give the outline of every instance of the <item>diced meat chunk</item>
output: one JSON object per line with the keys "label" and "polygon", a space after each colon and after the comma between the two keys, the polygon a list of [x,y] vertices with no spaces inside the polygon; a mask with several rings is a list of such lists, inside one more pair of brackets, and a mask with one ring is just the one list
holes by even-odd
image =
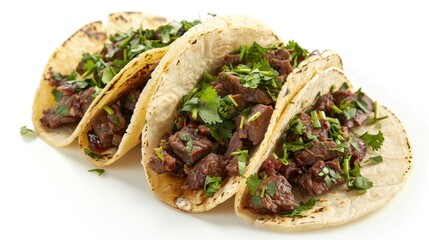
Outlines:
{"label": "diced meat chunk", "polygon": [[258,104],[253,107],[248,119],[243,121],[243,126],[241,127],[242,116],[241,114],[237,117],[235,121],[238,134],[241,139],[247,139],[255,145],[259,144],[263,140],[266,131],[270,122],[270,119],[273,112],[274,111],[272,107],[261,104]]}
{"label": "diced meat chunk", "polygon": [[194,166],[188,169],[187,176],[184,186],[184,188],[195,190],[199,190],[204,188],[205,180],[207,176],[214,177],[222,177],[227,173],[223,165],[222,160],[223,160],[222,156],[214,153],[211,153],[205,157]]}
{"label": "diced meat chunk", "polygon": [[331,160],[340,156],[344,155],[345,154],[341,152],[334,149],[337,145],[335,142],[331,141],[315,141],[312,145],[312,146],[303,150],[295,152],[294,155],[295,160],[301,165],[311,165],[315,163],[320,160],[324,161]]}

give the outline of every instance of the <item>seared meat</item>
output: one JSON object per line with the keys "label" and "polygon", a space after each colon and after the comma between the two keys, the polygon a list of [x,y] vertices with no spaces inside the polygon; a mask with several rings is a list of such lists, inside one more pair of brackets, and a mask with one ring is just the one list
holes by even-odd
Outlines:
{"label": "seared meat", "polygon": [[228,145],[227,149],[224,155],[223,155],[225,159],[229,159],[231,157],[231,153],[237,151],[239,148],[240,150],[244,149],[244,145],[243,141],[239,138],[239,136],[237,132],[235,132],[229,142]]}
{"label": "seared meat", "polygon": [[331,141],[315,141],[312,146],[303,150],[295,152],[294,155],[294,159],[301,165],[311,165],[320,160],[324,161],[331,160],[340,156],[344,156],[344,153],[334,150],[334,148],[338,146],[335,142]]}
{"label": "seared meat", "polygon": [[[306,173],[298,177],[296,183],[300,188],[303,193],[307,195],[320,195],[339,184],[344,183],[344,179],[342,178],[342,174],[339,163],[339,159],[336,159],[331,161],[325,162],[321,160],[317,161],[312,167],[310,167]],[[327,184],[324,180],[325,176],[320,174],[325,166],[337,173],[339,178],[332,180],[332,176],[329,186]]]}
{"label": "seared meat", "polygon": [[226,173],[225,169],[222,162],[222,156],[214,153],[211,153],[205,157],[194,166],[189,169],[187,173],[188,174],[185,183],[183,187],[188,189],[195,190],[199,190],[204,188],[205,180],[207,176],[214,177],[223,177]]}
{"label": "seared meat", "polygon": [[284,49],[277,49],[279,50],[269,51],[265,56],[265,57],[269,62],[270,66],[277,70],[279,74],[278,80],[282,82],[284,82],[288,74],[292,72],[293,68],[291,64],[290,55],[289,51]]}
{"label": "seared meat", "polygon": [[239,174],[238,162],[238,158],[236,157],[231,158],[233,159],[228,160],[226,165],[225,168],[228,174],[228,176],[238,176]]}
{"label": "seared meat", "polygon": [[[191,122],[179,131],[169,137],[168,141],[172,148],[172,150],[183,162],[189,166],[191,166],[198,161],[204,157],[212,151],[213,144],[206,135],[202,134],[198,131],[197,132],[198,126],[195,122]],[[191,144],[189,143],[191,140]]]}
{"label": "seared meat", "polygon": [[[263,140],[264,136],[269,124],[271,116],[274,110],[271,106],[267,106],[262,104],[258,104],[253,107],[248,119],[244,121],[243,127],[240,129],[242,115],[238,116],[235,121],[238,134],[241,139],[247,139],[255,145],[259,144]],[[254,121],[251,117],[256,115],[260,115]]]}
{"label": "seared meat", "polygon": [[258,88],[249,88],[245,87],[240,83],[240,79],[238,77],[231,74],[227,74],[221,71],[218,76],[218,81],[223,81],[222,83],[223,87],[233,94],[241,94],[241,95],[246,103],[251,103],[256,104],[260,103],[265,105],[269,105],[274,103],[274,101],[268,93]]}
{"label": "seared meat", "polygon": [[264,179],[261,183],[256,193],[256,196],[260,196],[262,189],[267,189],[267,185],[274,183],[276,190],[273,196],[269,195],[266,190],[259,205],[253,205],[249,198],[249,206],[253,208],[256,212],[260,214],[279,213],[287,211],[293,211],[294,207],[295,198],[291,190],[292,188],[284,176],[278,175],[270,176]]}
{"label": "seared meat", "polygon": [[275,176],[279,170],[283,165],[280,161],[276,160],[273,156],[269,156],[261,165],[258,172],[260,174],[265,173],[265,175],[270,176]]}

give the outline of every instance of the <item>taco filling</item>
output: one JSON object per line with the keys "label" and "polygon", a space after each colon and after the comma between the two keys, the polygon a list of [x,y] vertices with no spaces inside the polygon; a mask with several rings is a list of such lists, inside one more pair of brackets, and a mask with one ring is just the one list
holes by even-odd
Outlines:
{"label": "taco filling", "polygon": [[262,141],[270,121],[279,92],[289,73],[302,61],[308,57],[308,51],[302,48],[295,41],[289,41],[288,45],[278,45],[265,48],[256,43],[250,46],[242,46],[237,50],[224,56],[223,64],[213,75],[205,72],[202,79],[196,87],[184,97],[174,121],[173,133],[163,138],[155,151],[155,155],[149,159],[148,167],[159,175],[166,174],[170,176],[185,179],[181,189],[198,190],[204,190],[205,196],[212,196],[221,186],[221,182],[229,177],[243,175],[247,164],[248,158]]}
{"label": "taco filling", "polygon": [[[59,73],[50,72],[49,84],[55,88],[51,91],[57,103],[55,107],[43,111],[43,116],[39,121],[45,126],[49,128],[57,128],[66,124],[71,124],[79,122],[95,98],[99,95],[102,90],[126,64],[141,53],[154,48],[158,48],[166,46],[182,35],[199,21],[188,22],[184,21],[179,22],[174,21],[166,25],[158,27],[156,30],[140,28],[136,30],[131,30],[127,32],[117,33],[110,36],[110,43],[106,44],[99,54],[94,54],[84,53],[80,62],[73,72],[67,75],[63,75]],[[121,108],[121,112],[126,111],[124,104],[118,104],[116,106]],[[110,126],[109,130],[119,132],[123,132],[122,126],[120,130],[115,126],[115,131]],[[105,147],[107,146],[95,143],[92,145],[98,145]],[[130,119],[124,116],[126,122]],[[116,142],[114,139],[111,144]]]}
{"label": "taco filling", "polygon": [[[375,134],[367,133],[358,133],[358,127],[365,124],[371,124],[386,117],[378,116],[378,104],[370,99],[366,94],[359,90],[353,94],[344,83],[341,89],[317,97],[314,105],[307,111],[298,114],[290,121],[282,141],[275,150],[262,164],[257,172],[250,176],[246,182],[246,186],[249,191],[249,195],[247,199],[247,207],[258,214],[278,214],[286,216],[300,216],[314,205],[317,200],[312,197],[321,195],[340,185],[345,184],[350,190],[356,190],[357,194],[362,193],[372,187],[373,183],[368,179],[360,174],[360,167],[362,162],[371,161],[377,164],[383,160],[381,155],[364,160],[368,147],[378,151],[385,140],[381,131]],[[296,193],[308,199],[308,203],[298,206],[296,205]]]}

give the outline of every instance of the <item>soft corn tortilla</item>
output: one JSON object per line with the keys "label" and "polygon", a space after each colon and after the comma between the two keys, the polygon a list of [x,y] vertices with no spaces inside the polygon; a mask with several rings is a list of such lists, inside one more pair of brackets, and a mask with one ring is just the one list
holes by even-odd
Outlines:
{"label": "soft corn tortilla", "polygon": [[[33,102],[33,112],[32,119],[35,129],[42,138],[51,145],[60,147],[68,145],[72,143],[81,131],[84,124],[88,122],[92,111],[99,106],[98,102],[106,95],[109,90],[114,88],[114,85],[130,76],[130,73],[123,73],[128,70],[126,65],[110,82],[94,100],[81,120],[78,124],[69,124],[53,129],[44,126],[39,122],[43,115],[43,111],[51,108],[55,106],[56,102],[51,92],[53,88],[46,79],[50,79],[50,74],[58,72],[64,75],[68,74],[76,68],[81,59],[82,53],[89,53],[93,54],[101,51],[104,45],[108,40],[108,36],[118,31],[124,31],[137,28],[142,24],[146,28],[156,28],[168,21],[164,18],[136,12],[111,13],[105,25],[100,21],[89,23],[76,32],[54,51],[44,69],[42,77]],[[160,53],[152,52],[150,59],[158,61],[155,56],[165,54],[163,49]],[[150,62],[135,60],[132,64],[150,64]]]}
{"label": "soft corn tortilla", "polygon": [[[306,213],[304,217],[283,217],[279,215],[262,215],[256,214],[245,207],[249,194],[244,180],[241,184],[235,199],[235,210],[237,215],[248,223],[252,223],[258,227],[271,230],[282,231],[302,231],[339,225],[355,220],[384,206],[404,185],[410,173],[412,166],[412,150],[406,132],[399,119],[383,105],[380,109],[380,116],[388,115],[388,118],[380,121],[381,127],[385,140],[379,152],[368,149],[365,159],[379,155],[383,156],[383,162],[378,164],[362,163],[361,174],[373,182],[374,186],[363,194],[359,194],[349,189],[343,184],[316,198],[320,199],[313,208]],[[251,162],[245,175],[249,176],[257,171],[263,162],[271,153],[280,142],[281,135],[286,129],[290,120],[297,114],[303,111],[312,104],[317,95],[327,93],[332,86],[340,87],[344,82],[351,86],[350,82],[340,70],[335,68],[330,68],[316,75],[295,97],[280,118],[278,123],[274,129],[274,134],[267,141],[266,149],[258,152],[257,161]],[[366,132],[374,133],[378,132],[376,124],[366,126],[361,126],[353,131],[362,134]],[[297,204],[300,200],[304,202],[308,199],[297,199]]]}
{"label": "soft corn tortilla", "polygon": [[[151,157],[155,155],[154,150],[166,134],[171,134],[174,117],[177,116],[178,108],[182,101],[183,97],[197,85],[204,71],[212,72],[221,65],[224,55],[233,50],[237,49],[242,45],[250,45],[256,42],[265,47],[281,42],[277,36],[266,26],[257,20],[241,16],[229,17],[223,16],[212,19],[190,30],[180,39],[174,43],[170,50],[164,57],[152,75],[152,79],[158,79],[159,83],[156,92],[152,97],[147,109],[146,122],[142,134],[142,161],[150,187],[157,197],[173,207],[186,212],[202,212],[210,210],[235,194],[240,181],[241,177],[232,177],[223,181],[220,189],[211,197],[206,197],[202,191],[193,191],[181,189],[184,179],[170,177],[166,174],[158,175],[150,169],[147,165]],[[320,55],[311,57],[305,61],[289,75],[287,82],[282,88],[265,137],[271,134],[272,128],[284,108],[289,102],[291,98],[317,71],[333,66],[342,67],[341,59],[337,54],[327,51]],[[254,155],[258,148],[249,154]]]}

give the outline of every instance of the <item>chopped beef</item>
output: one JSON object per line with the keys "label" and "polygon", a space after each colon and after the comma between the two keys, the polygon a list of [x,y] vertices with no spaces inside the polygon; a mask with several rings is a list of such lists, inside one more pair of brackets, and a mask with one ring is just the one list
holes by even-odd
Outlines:
{"label": "chopped beef", "polygon": [[246,103],[251,103],[256,104],[260,103],[265,105],[269,105],[274,103],[274,101],[268,93],[258,88],[249,88],[245,87],[240,83],[240,79],[232,74],[228,74],[224,72],[220,72],[218,76],[218,81],[223,81],[222,83],[223,87],[233,94],[241,94],[241,95]]}
{"label": "chopped beef", "polygon": [[302,169],[293,158],[289,158],[291,159],[288,159],[288,163],[287,165],[283,165],[279,170],[279,174],[280,173],[291,183],[295,183],[297,177],[303,174],[303,170]]}
{"label": "chopped beef", "polygon": [[237,107],[240,110],[244,109],[246,107],[246,103],[242,95],[240,94],[235,94],[231,95],[231,96],[237,104],[236,108]]}
{"label": "chopped beef", "polygon": [[95,91],[93,87],[74,95],[64,95],[58,103],[57,107],[46,110],[43,112],[44,116],[40,120],[43,125],[52,128],[57,128],[64,124],[78,122],[89,107],[92,101],[92,97],[91,96]]}
{"label": "chopped beef", "polygon": [[223,81],[218,77],[217,81],[216,81],[212,83],[211,82],[211,86],[215,89],[217,93],[220,97],[224,97],[228,95],[229,93],[229,92],[225,87],[223,83],[225,82]]}
{"label": "chopped beef", "polygon": [[[299,187],[304,194],[309,195],[320,195],[339,184],[344,183],[344,179],[342,178],[342,174],[339,163],[339,159],[336,159],[331,161],[325,162],[321,160],[317,161],[313,166],[309,168],[307,172],[302,175],[298,177],[296,182]],[[332,180],[331,177],[331,182],[329,186],[327,184],[324,180],[325,176],[321,176],[319,175],[322,171],[325,166],[329,167],[331,169],[335,172],[338,173],[339,179]]]}
{"label": "chopped beef", "polygon": [[130,111],[134,111],[136,105],[138,100],[141,93],[141,90],[137,89],[132,89],[134,90],[130,90],[125,97],[124,97],[120,100],[123,102],[123,106]]}
{"label": "chopped beef", "polygon": [[231,158],[233,159],[228,160],[226,165],[225,168],[227,172],[228,176],[238,176],[239,174],[238,162],[238,158],[236,157]]}
{"label": "chopped beef", "polygon": [[331,93],[327,93],[318,98],[313,108],[315,109],[313,110],[324,111],[327,116],[333,116],[334,114],[333,109],[332,111],[332,106],[335,105],[333,96]]}
{"label": "chopped beef", "polygon": [[[191,166],[198,161],[208,154],[212,151],[213,144],[206,135],[201,134],[197,131],[198,126],[195,122],[191,122],[179,131],[169,137],[168,141],[172,148],[172,151],[187,165]],[[190,144],[187,142],[192,141],[192,146],[190,150],[189,148]]]}
{"label": "chopped beef", "polygon": [[276,174],[283,165],[280,161],[276,160],[273,156],[269,156],[261,165],[259,169],[258,174],[263,174],[264,172],[266,176],[275,176]]}
{"label": "chopped beef", "polygon": [[241,63],[240,59],[240,55],[239,54],[235,54],[231,55],[229,54],[226,54],[224,57],[222,66],[223,65],[232,66],[236,66],[240,64]]}
{"label": "chopped beef", "polygon": [[354,163],[354,161],[362,162],[365,156],[367,148],[366,147],[365,142],[361,139],[357,137],[350,131],[345,127],[342,127],[342,131],[346,132],[351,137],[352,143],[353,144],[350,144],[349,152],[352,154],[351,161],[349,162]]}
{"label": "chopped beef", "polygon": [[183,163],[167,152],[167,151],[163,150],[161,153],[164,159],[165,160],[162,160],[156,155],[150,158],[148,165],[148,167],[158,174],[161,174],[167,172],[167,173],[171,173],[175,172],[183,167]]}
{"label": "chopped beef", "polygon": [[256,104],[258,105],[253,106],[250,114],[249,115],[249,119],[253,116],[260,115],[255,120],[251,119],[244,120],[243,128],[240,128],[242,116],[241,114],[237,117],[235,121],[238,134],[241,139],[247,139],[255,145],[259,144],[263,139],[266,131],[270,122],[270,119],[273,112],[274,111],[272,107],[261,104]]}
{"label": "chopped beef", "polygon": [[207,136],[211,136],[211,129],[208,127],[202,124],[198,126],[198,130],[199,132],[200,133]]}
{"label": "chopped beef", "polygon": [[278,80],[282,82],[284,82],[288,74],[292,72],[293,68],[291,64],[290,55],[289,51],[284,49],[280,49],[276,50],[270,51],[265,55],[265,57],[269,62],[270,66],[277,70],[279,74]]}
{"label": "chopped beef", "polygon": [[298,164],[303,165],[303,166],[307,165],[311,165],[320,160],[325,161],[333,159],[344,155],[344,153],[334,150],[334,148],[338,146],[337,145],[334,141],[317,141],[313,142],[312,146],[307,148],[303,150],[298,151],[294,153],[294,157]]}
{"label": "chopped beef", "polygon": [[227,149],[224,155],[222,156],[226,159],[228,159],[231,157],[231,153],[237,151],[238,149],[242,150],[244,146],[244,145],[243,141],[239,138],[239,136],[237,132],[235,132],[231,138],[228,144]]}
{"label": "chopped beef", "polygon": [[199,190],[204,188],[205,180],[207,176],[214,177],[222,177],[227,173],[223,165],[222,160],[223,160],[222,156],[214,153],[210,153],[204,158],[192,167],[188,169],[187,176],[185,183],[183,187],[188,189],[195,190]]}
{"label": "chopped beef", "polygon": [[175,124],[175,130],[177,130],[177,131],[182,129],[187,123],[187,116],[185,115],[181,115],[176,119]]}
{"label": "chopped beef", "polygon": [[309,137],[309,135],[316,136],[317,136],[318,140],[322,141],[327,140],[330,127],[330,125],[328,121],[324,119],[319,119],[320,125],[321,123],[321,128],[315,128],[312,123],[311,118],[311,116],[305,113],[302,113],[298,115],[298,119],[302,122],[305,127],[303,131],[302,132],[302,137],[304,142],[308,142],[312,141]]}
{"label": "chopped beef", "polygon": [[250,199],[248,205],[252,207],[257,213],[262,214],[279,213],[294,210],[294,205],[295,199],[292,190],[291,186],[284,176],[278,175],[273,176],[269,176],[262,181],[255,195],[260,197],[262,189],[267,189],[267,185],[274,183],[276,188],[276,190],[273,196],[269,195],[266,190],[259,205],[254,205]]}
{"label": "chopped beef", "polygon": [[[362,93],[353,93],[349,91],[339,90],[332,94],[336,105],[339,106],[350,103],[358,101],[369,111],[373,111],[373,102],[366,94]],[[346,126],[351,129],[355,127],[360,126],[369,118],[368,114],[358,108],[357,109],[355,116],[347,119],[344,114],[339,114],[338,117],[343,126]]]}

